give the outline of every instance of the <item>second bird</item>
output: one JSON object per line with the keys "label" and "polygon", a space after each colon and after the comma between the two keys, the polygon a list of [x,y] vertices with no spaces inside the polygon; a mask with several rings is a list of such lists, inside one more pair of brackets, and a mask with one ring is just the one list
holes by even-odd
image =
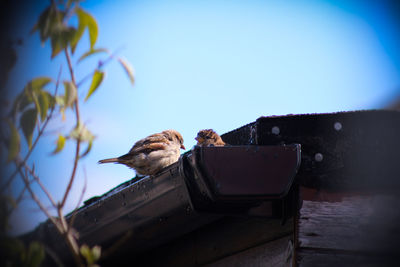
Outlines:
{"label": "second bird", "polygon": [[185,149],[182,136],[177,130],[166,130],[165,131],[151,135],[136,142],[128,153],[119,157],[100,160],[99,163],[116,163],[123,164],[135,170],[138,175],[154,175],[164,168],[178,161],[180,154],[180,149]]}
{"label": "second bird", "polygon": [[210,129],[204,129],[206,130],[201,130],[199,131],[195,140],[197,140],[197,145],[200,146],[225,146],[226,144],[222,139],[214,130]]}

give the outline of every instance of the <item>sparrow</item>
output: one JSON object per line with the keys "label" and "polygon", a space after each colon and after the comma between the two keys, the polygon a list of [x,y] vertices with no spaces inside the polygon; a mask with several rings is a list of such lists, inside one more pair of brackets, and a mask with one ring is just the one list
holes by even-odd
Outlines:
{"label": "sparrow", "polygon": [[197,140],[197,146],[225,146],[226,144],[222,139],[214,130],[210,129],[204,129],[206,130],[201,130],[199,131],[195,140]]}
{"label": "sparrow", "polygon": [[166,130],[159,133],[155,133],[136,142],[128,153],[116,158],[112,158],[100,160],[98,163],[116,163],[123,164],[135,170],[138,175],[153,175],[168,166],[178,161],[180,154],[180,149],[185,149],[182,136],[177,130]]}

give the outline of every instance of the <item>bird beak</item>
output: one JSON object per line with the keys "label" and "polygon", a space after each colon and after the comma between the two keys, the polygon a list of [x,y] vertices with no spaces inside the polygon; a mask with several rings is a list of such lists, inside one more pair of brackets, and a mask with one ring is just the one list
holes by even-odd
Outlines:
{"label": "bird beak", "polygon": [[195,137],[195,140],[198,141],[198,137]]}
{"label": "bird beak", "polygon": [[185,146],[182,144],[180,148],[183,149],[185,149]]}

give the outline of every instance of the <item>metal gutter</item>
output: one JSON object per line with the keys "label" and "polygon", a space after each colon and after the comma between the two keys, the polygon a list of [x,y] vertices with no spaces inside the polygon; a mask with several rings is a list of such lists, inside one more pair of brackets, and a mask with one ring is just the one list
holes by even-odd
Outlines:
{"label": "metal gutter", "polygon": [[[170,166],[157,175],[129,181],[101,196],[89,201],[77,211],[74,226],[80,235],[80,242],[90,245],[100,245],[104,248],[109,247],[128,232],[132,235],[129,241],[129,250],[136,254],[169,241],[226,215],[242,216],[283,217],[284,200],[287,196],[300,163],[300,145],[289,145],[287,146],[242,146],[220,147],[196,147],[191,151],[182,155],[178,162]],[[29,234],[29,238],[41,240],[50,245],[53,250],[67,259],[69,255],[65,245],[51,224],[46,222]]]}

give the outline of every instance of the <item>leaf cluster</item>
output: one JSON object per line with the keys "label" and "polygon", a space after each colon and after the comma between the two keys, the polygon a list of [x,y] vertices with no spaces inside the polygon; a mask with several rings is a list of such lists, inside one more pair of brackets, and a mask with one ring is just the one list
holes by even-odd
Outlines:
{"label": "leaf cluster", "polygon": [[26,247],[23,242],[15,238],[7,237],[3,237],[0,241],[0,251],[2,251],[2,256],[0,260],[1,266],[20,267],[18,266],[27,267],[39,267],[43,261],[45,257],[45,251],[43,245],[37,241],[33,241]]}
{"label": "leaf cluster", "polygon": [[[54,1],[52,4],[42,12],[37,22],[32,29],[31,33],[39,31],[41,42],[43,43],[50,39],[52,48],[52,53],[51,57],[53,58],[70,45],[72,53],[74,53],[77,45],[83,35],[86,28],[89,32],[90,46],[91,51],[94,47],[98,36],[98,26],[94,17],[77,5],[73,6],[69,2],[64,9],[60,9]],[[70,14],[78,16],[78,26],[76,27],[67,24]]]}
{"label": "leaf cluster", "polygon": [[[72,225],[63,224],[63,208],[74,180],[79,159],[87,155],[91,150],[95,136],[80,119],[79,106],[80,100],[88,101],[101,85],[106,76],[103,66],[111,59],[116,59],[125,71],[133,86],[135,79],[133,69],[127,61],[114,55],[104,48],[96,48],[99,30],[97,22],[94,17],[79,6],[80,0],[57,0],[52,2],[40,15],[31,32],[38,33],[42,44],[49,41],[51,45],[51,59],[60,54],[65,55],[70,76],[70,80],[61,80],[61,69],[57,80],[44,76],[34,78],[28,82],[14,100],[7,117],[3,121],[0,139],[7,150],[7,161],[15,164],[16,168],[13,174],[7,179],[6,186],[2,190],[10,185],[14,177],[20,175],[26,187],[20,193],[21,200],[27,188],[31,197],[62,234],[64,233],[71,234],[72,238],[65,238],[79,266],[84,258],[88,266],[96,267],[101,254],[101,249],[98,245],[91,248],[86,245],[79,246],[78,242],[72,234]],[[75,126],[67,133],[58,133],[53,155],[62,151],[68,140],[74,140],[76,147],[75,158],[70,179],[61,202],[56,203],[51,195],[41,182],[34,169],[34,164],[31,169],[27,161],[44,131],[54,112],[60,112],[64,121],[67,109],[76,115]],[[1,266],[39,266],[43,260],[45,255],[43,246],[37,242],[30,243],[28,247],[18,240],[6,236],[7,220],[10,213],[9,206],[0,206],[0,226],[1,230],[0,243],[0,251],[6,251],[7,258],[0,259]],[[77,57],[77,63],[99,53],[106,53],[110,56],[104,61],[99,61],[98,65],[78,83],[75,79],[74,68],[70,59],[76,53],[77,47],[86,31],[89,38],[89,49]],[[31,188],[31,183],[36,182],[52,203],[53,208],[57,209],[60,218],[52,217]],[[84,99],[81,100],[79,91],[86,78],[91,78],[91,82]],[[29,150],[26,155],[22,157],[21,146],[23,137]],[[81,150],[80,143],[85,143],[87,146],[85,150]],[[63,92],[58,92],[58,87],[63,86]],[[55,86],[54,94],[48,89]]]}
{"label": "leaf cluster", "polygon": [[86,260],[87,264],[88,267],[97,267],[99,266],[95,263],[100,259],[101,253],[101,247],[99,246],[94,246],[91,248],[87,245],[85,244],[80,247],[80,252],[83,258]]}
{"label": "leaf cluster", "polygon": [[28,82],[21,93],[15,99],[9,116],[8,123],[10,131],[10,137],[8,142],[8,161],[14,160],[20,152],[20,138],[18,133],[18,129],[21,129],[29,148],[31,148],[34,129],[39,121],[44,122],[47,117],[49,109],[53,109],[55,104],[55,98],[46,88],[47,85],[53,82],[51,78],[47,77],[38,77]]}

